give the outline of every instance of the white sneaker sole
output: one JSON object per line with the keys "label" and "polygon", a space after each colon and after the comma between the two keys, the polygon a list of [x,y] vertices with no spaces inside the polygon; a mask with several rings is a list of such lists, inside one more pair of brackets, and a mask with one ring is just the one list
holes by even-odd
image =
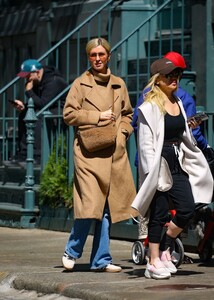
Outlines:
{"label": "white sneaker sole", "polygon": [[[162,261],[165,267],[171,274],[175,274],[177,272],[177,268],[173,265],[172,266],[168,266],[167,262]],[[173,264],[172,261],[171,263]]]}
{"label": "white sneaker sole", "polygon": [[154,278],[152,279],[169,279],[171,276],[171,274],[165,274],[159,275],[149,271],[149,270],[146,269],[145,274],[144,274],[146,278],[150,279]]}

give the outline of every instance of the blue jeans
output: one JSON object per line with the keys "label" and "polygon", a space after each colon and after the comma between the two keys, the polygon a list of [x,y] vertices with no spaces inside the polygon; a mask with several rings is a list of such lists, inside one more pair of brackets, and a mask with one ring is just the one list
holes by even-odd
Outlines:
{"label": "blue jeans", "polygon": [[80,258],[82,255],[84,246],[91,226],[92,222],[95,222],[95,226],[93,242],[91,255],[90,260],[90,265],[91,269],[100,269],[105,267],[112,262],[112,258],[110,254],[109,243],[110,223],[111,223],[109,210],[107,206],[104,211],[103,217],[101,221],[92,219],[75,219],[73,229],[72,227],[71,233],[66,246],[65,251],[68,255],[76,259]]}

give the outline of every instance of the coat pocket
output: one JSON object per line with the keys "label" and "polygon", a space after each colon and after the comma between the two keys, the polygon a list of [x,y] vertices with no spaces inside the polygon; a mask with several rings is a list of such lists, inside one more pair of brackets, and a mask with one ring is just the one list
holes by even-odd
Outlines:
{"label": "coat pocket", "polygon": [[161,161],[159,173],[158,178],[157,190],[163,192],[170,190],[172,186],[173,182],[173,181],[169,167],[167,162],[165,158],[161,157]]}

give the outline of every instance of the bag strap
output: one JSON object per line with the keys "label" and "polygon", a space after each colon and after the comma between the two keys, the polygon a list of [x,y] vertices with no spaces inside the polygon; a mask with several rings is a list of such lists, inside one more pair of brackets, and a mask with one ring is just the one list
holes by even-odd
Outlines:
{"label": "bag strap", "polygon": [[114,92],[113,94],[113,99],[112,108],[112,112],[114,112]]}
{"label": "bag strap", "polygon": [[112,112],[114,112],[114,89],[112,89],[112,99],[113,97],[112,106]]}

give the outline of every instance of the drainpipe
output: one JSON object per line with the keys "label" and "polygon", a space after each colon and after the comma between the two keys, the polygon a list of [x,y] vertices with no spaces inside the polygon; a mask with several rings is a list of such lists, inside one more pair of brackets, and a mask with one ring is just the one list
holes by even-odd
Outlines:
{"label": "drainpipe", "polygon": [[[206,85],[206,107],[208,112],[213,113],[214,113],[214,100],[213,102],[214,88],[213,82],[214,74],[214,38],[213,33],[214,27],[213,29],[214,17],[214,10],[212,0],[207,0],[206,15],[206,81],[205,79]],[[208,142],[211,147],[214,147],[213,125],[213,116],[212,118],[210,117],[208,121]]]}
{"label": "drainpipe", "polygon": [[214,40],[212,22],[214,23],[214,18],[212,21],[212,11],[214,14],[214,8],[211,6],[214,6],[213,1],[211,0],[207,0],[206,15],[207,13],[206,24],[206,52],[207,50],[206,57],[206,91],[207,109],[210,111],[214,112],[214,103],[213,99],[214,91],[213,83],[214,73]]}

